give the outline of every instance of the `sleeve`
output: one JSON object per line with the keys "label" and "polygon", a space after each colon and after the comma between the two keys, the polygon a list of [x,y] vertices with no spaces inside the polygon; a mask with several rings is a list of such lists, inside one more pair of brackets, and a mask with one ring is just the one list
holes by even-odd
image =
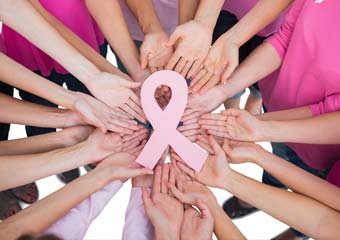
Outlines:
{"label": "sleeve", "polygon": [[310,105],[311,113],[312,111],[313,116],[315,116],[327,113],[339,111],[340,109],[340,93],[338,94],[334,94],[326,97],[324,100],[312,105]]}
{"label": "sleeve", "polygon": [[90,197],[83,201],[76,207],[72,209],[62,218],[48,229],[45,233],[56,235],[65,240],[69,239],[76,240],[80,240],[84,238],[88,229],[92,222],[103,210],[108,203],[123,185],[122,181],[115,181],[105,187],[97,192],[91,195]]}
{"label": "sleeve", "polygon": [[306,1],[307,0],[295,0],[289,11],[288,11],[282,24],[280,28],[277,33],[267,39],[266,41],[274,47],[281,58],[282,59],[284,58],[288,48],[295,26],[297,19]]}
{"label": "sleeve", "polygon": [[145,212],[142,197],[142,193],[141,188],[132,188],[131,192],[130,199],[126,212],[125,219],[125,223],[122,236],[122,240],[147,240],[152,239],[154,235],[154,231],[152,223],[149,221],[148,217]]}

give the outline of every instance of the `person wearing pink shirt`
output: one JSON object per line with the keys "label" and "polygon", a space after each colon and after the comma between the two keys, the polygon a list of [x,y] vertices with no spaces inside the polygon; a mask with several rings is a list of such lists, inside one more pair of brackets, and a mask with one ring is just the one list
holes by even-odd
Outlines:
{"label": "person wearing pink shirt", "polygon": [[[233,74],[225,84],[212,89],[202,96],[192,97],[188,105],[201,113],[216,107],[222,102],[236,92],[267,76],[277,70],[272,76],[261,81],[259,85],[265,106],[269,112],[258,116],[261,119],[281,121],[282,125],[285,120],[304,119],[329,112],[339,111],[340,107],[338,99],[339,95],[339,72],[336,66],[339,61],[339,51],[337,42],[340,38],[339,32],[335,30],[340,6],[338,2],[330,1],[311,1],[297,0],[289,11],[280,30],[259,47]],[[295,143],[290,143],[278,148],[276,154],[307,170],[324,178],[327,174],[328,170],[340,158],[339,145],[319,145]],[[272,185],[280,187],[285,187],[269,174],[265,172],[263,181]],[[282,138],[279,142],[286,142]]]}

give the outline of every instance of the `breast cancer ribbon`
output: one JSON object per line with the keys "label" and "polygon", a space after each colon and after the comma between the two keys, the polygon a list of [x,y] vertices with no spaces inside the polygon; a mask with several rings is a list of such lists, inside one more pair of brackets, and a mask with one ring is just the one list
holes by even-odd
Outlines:
{"label": "breast cancer ribbon", "polygon": [[[191,168],[198,172],[200,171],[208,155],[209,154],[191,142],[176,129],[184,112],[187,103],[188,91],[188,87],[184,78],[177,72],[167,70],[163,70],[153,74],[145,80],[141,90],[141,103],[146,116],[153,127],[154,131],[146,145],[136,160],[137,163],[152,170],[169,144],[175,151],[186,163]],[[172,94],[170,101],[166,108],[162,110],[157,103],[154,96],[156,89],[162,85],[166,85],[170,87]]]}

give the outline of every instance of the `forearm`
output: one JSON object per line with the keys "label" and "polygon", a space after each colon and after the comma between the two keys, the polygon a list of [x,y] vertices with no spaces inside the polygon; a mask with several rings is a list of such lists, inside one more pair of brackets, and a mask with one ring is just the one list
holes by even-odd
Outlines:
{"label": "forearm", "polygon": [[66,40],[78,51],[86,58],[98,67],[100,71],[106,72],[118,75],[126,79],[130,78],[125,74],[120,71],[103,57],[79,37],[64,25],[57,19],[47,11],[45,9],[38,0],[30,0],[35,9],[42,15],[47,22],[55,28],[62,37]]}
{"label": "forearm", "polygon": [[240,47],[261,30],[276,19],[294,0],[285,0],[277,2],[270,0],[259,0],[256,4],[239,22],[222,36],[224,38],[231,41],[236,44]]}
{"label": "forearm", "polygon": [[[1,239],[15,239],[26,233],[36,234],[38,235],[42,233],[50,226],[66,214],[67,212],[89,196],[100,189],[108,183],[109,179],[105,170],[97,171],[93,170],[87,174],[73,181],[58,191],[50,195],[27,208],[23,210],[19,213],[9,218],[0,224],[0,233]],[[46,209],[50,210],[46,216]],[[30,223],[34,222],[34,224]]]}
{"label": "forearm", "polygon": [[48,100],[56,104],[65,107],[71,110],[76,99],[75,95],[71,92],[45,79],[30,71],[1,53],[0,54],[0,80],[8,84],[36,95]]}
{"label": "forearm", "polygon": [[301,107],[290,109],[278,111],[270,112],[266,112],[262,114],[258,114],[257,117],[259,120],[266,121],[283,121],[294,120],[305,119],[313,116],[309,106],[305,106],[307,107]]}
{"label": "forearm", "polygon": [[205,202],[207,205],[213,216],[214,220],[214,232],[218,240],[219,239],[226,239],[224,240],[231,239],[229,240],[238,239],[246,239],[236,226],[232,221],[225,213],[215,200],[213,200]]}
{"label": "forearm", "polygon": [[[263,126],[261,131],[263,135],[262,137],[264,141],[275,142],[289,142],[294,143],[317,144],[340,144],[340,136],[339,138],[340,131],[339,122],[340,112],[335,112],[328,114],[321,115],[314,117],[308,116],[305,118],[295,120],[279,121],[263,121]],[[308,107],[305,108],[309,109]]]}
{"label": "forearm", "polygon": [[263,184],[233,171],[225,178],[226,185],[225,189],[244,201],[266,212],[277,219],[313,238],[318,239],[336,239],[340,232],[340,213],[317,201],[305,196]]}
{"label": "forearm", "polygon": [[[64,67],[71,73],[86,85],[90,81],[95,80],[96,76],[100,73],[99,69],[76,50],[64,38],[59,35],[58,31],[49,24],[35,9],[29,1],[13,0],[5,0],[0,2],[0,19],[10,27],[19,33],[54,59]],[[49,40],[45,40],[47,35]],[[28,22],[31,24],[23,24]]]}
{"label": "forearm", "polygon": [[224,0],[200,0],[194,19],[209,27],[213,29],[215,26],[224,2]]}
{"label": "forearm", "polygon": [[155,32],[164,31],[164,30],[161,24],[155,9],[152,0],[144,0],[142,5],[139,0],[125,0],[127,5],[136,18],[144,34],[152,33]]}
{"label": "forearm", "polygon": [[41,153],[45,152],[52,151],[59,148],[65,147],[63,133],[62,131],[58,132],[54,132],[20,139],[5,141],[0,141],[0,156],[20,155]]}
{"label": "forearm", "polygon": [[[294,191],[314,199],[329,206],[330,207],[340,212],[340,204],[338,200],[340,199],[340,188],[336,187],[336,186],[329,183],[322,179],[317,177],[286,161],[268,152],[261,150],[256,158],[254,162],[270,173],[279,180],[286,186]],[[322,189],[322,192],[319,191]]]}
{"label": "forearm", "polygon": [[268,43],[264,43],[256,49],[253,52],[235,71],[231,77],[223,86],[223,91],[225,92],[226,98],[230,98],[239,92],[244,89],[267,76],[279,68],[281,65],[282,60],[272,45]]}
{"label": "forearm", "polygon": [[199,0],[179,0],[178,5],[179,3],[179,15],[178,24],[180,25],[185,23],[193,19],[194,19],[199,3]]}
{"label": "forearm", "polygon": [[139,59],[139,53],[131,37],[120,6],[119,2],[115,0],[97,1],[89,0],[85,0],[86,4],[89,10],[99,26],[103,32],[107,40],[111,46],[115,51],[123,63],[132,78],[141,70]]}
{"label": "forearm", "polygon": [[1,167],[0,170],[0,190],[4,190],[32,182],[42,178],[64,172],[87,164],[90,157],[85,154],[81,154],[84,147],[84,142],[71,147],[60,149],[45,153],[25,155],[0,156]]}
{"label": "forearm", "polygon": [[44,106],[16,99],[0,93],[0,122],[5,123],[10,123],[41,127],[62,128],[69,127],[67,124],[67,119],[71,116],[71,111],[63,109]]}

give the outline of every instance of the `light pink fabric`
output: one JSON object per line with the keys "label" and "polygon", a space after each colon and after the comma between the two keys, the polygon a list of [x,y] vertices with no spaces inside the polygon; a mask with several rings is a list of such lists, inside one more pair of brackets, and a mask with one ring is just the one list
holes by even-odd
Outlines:
{"label": "light pink fabric", "polygon": [[125,223],[122,236],[122,240],[148,240],[153,239],[154,234],[154,230],[153,226],[145,212],[144,208],[144,204],[142,198],[142,193],[141,188],[132,188],[131,192],[130,199],[126,212],[125,219]]}
{"label": "light pink fabric", "polygon": [[[268,111],[275,111],[294,108],[304,106],[309,106],[314,115],[340,110],[340,69],[339,65],[340,61],[340,33],[339,29],[340,15],[340,1],[326,0],[320,3],[310,0],[296,0],[292,8],[288,13],[284,22],[278,33],[277,33],[266,41],[275,48],[282,59],[282,67],[275,78],[269,78],[260,82],[260,88],[264,103]],[[288,144],[299,156],[306,163],[310,166],[317,169],[325,169],[331,167],[336,161],[340,159],[340,145],[317,145],[295,144]]]}
{"label": "light pink fabric", "polygon": [[[223,6],[223,10],[225,10],[235,15],[237,18],[239,20],[251,10],[257,2],[259,0],[225,0],[225,2]],[[281,24],[283,20],[285,14],[283,13],[274,21],[258,33],[258,35],[265,37],[266,37],[272,34],[277,31]]]}
{"label": "light pink fabric", "polygon": [[[162,26],[165,31],[170,35],[178,24],[178,0],[153,0],[154,6]],[[120,0],[120,1],[124,15],[126,21],[131,35],[134,40],[142,41],[144,39],[144,35],[135,17],[131,12],[127,6],[124,0]]]}
{"label": "light pink fabric", "polygon": [[108,203],[123,185],[122,181],[115,181],[105,187],[99,191],[95,193],[88,198],[82,202],[76,207],[71,210],[61,219],[49,228],[45,233],[53,234],[63,239],[68,240],[82,240],[86,234],[88,229],[93,221],[103,210]]}
{"label": "light pink fabric", "polygon": [[[103,35],[92,18],[83,0],[40,0],[40,2],[46,9],[49,12],[59,20],[93,48],[99,52],[99,45],[103,44],[104,40]],[[52,69],[54,69],[59,73],[64,74],[68,73],[65,69],[51,58],[41,51],[20,35],[4,24],[2,32],[7,48],[7,55],[13,59],[31,70],[35,71],[39,70],[44,76],[49,76]],[[48,41],[48,36],[46,36],[46,41]]]}

